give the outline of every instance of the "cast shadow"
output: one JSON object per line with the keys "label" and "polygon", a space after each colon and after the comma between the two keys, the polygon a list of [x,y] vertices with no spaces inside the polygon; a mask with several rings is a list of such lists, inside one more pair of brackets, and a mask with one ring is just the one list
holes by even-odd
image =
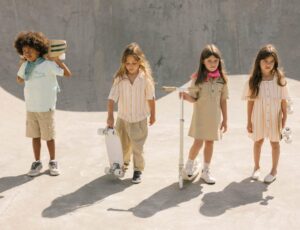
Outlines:
{"label": "cast shadow", "polygon": [[174,183],[160,190],[141,202],[136,206],[127,210],[117,209],[111,208],[107,211],[120,211],[131,212],[137,217],[144,218],[148,218],[154,215],[159,212],[170,208],[179,206],[182,203],[187,202],[199,196],[202,192],[202,188],[200,182],[195,183],[185,182],[183,189],[179,190],[178,183]]}
{"label": "cast shadow", "polygon": [[[27,174],[21,174],[23,175],[13,176],[12,176],[0,178],[0,194],[10,189],[11,189],[26,183],[32,180],[33,180],[33,178],[26,175]],[[0,199],[5,197],[1,195],[0,195]]]}
{"label": "cast shadow", "polygon": [[258,181],[254,181],[250,178],[246,178],[240,182],[233,182],[223,189],[223,191],[217,192],[213,192],[205,194],[202,199],[203,203],[199,210],[201,214],[212,217],[222,215],[228,210],[239,207],[239,206],[246,205],[254,203],[260,203],[260,205],[268,205],[269,200],[271,200],[275,197],[269,196],[263,197],[263,193],[267,191],[268,185],[262,182]]}
{"label": "cast shadow", "polygon": [[107,197],[120,192],[124,190],[132,185],[131,179],[119,180],[112,176],[108,175],[103,176],[98,178],[85,185],[72,193],[59,197],[52,201],[50,206],[43,210],[42,215],[44,217],[51,218],[55,218],[77,210],[84,207],[92,205],[95,203],[104,199]]}

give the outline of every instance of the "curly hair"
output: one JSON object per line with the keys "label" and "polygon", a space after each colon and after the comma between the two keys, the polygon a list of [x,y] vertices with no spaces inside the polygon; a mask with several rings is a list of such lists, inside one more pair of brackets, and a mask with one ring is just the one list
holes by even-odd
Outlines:
{"label": "curly hair", "polygon": [[44,54],[48,53],[49,44],[49,40],[48,39],[44,34],[40,32],[36,32],[30,31],[29,32],[23,31],[24,32],[20,32],[15,40],[14,45],[14,46],[19,54],[22,55],[23,55],[23,50],[21,49],[25,46],[28,46],[32,48],[33,48],[39,52],[39,56],[41,56],[41,58]]}

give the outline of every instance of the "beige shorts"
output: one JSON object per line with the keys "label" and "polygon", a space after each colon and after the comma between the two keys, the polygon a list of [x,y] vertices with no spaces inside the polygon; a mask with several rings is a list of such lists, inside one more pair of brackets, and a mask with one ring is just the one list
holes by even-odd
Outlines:
{"label": "beige shorts", "polygon": [[32,138],[40,138],[47,141],[51,140],[55,138],[54,115],[54,111],[50,111],[48,112],[27,112],[26,127],[26,136]]}

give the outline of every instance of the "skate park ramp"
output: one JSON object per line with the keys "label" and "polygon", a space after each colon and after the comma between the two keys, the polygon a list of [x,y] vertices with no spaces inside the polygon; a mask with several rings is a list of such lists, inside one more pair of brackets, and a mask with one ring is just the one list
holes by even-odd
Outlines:
{"label": "skate park ramp", "polygon": [[[144,229],[211,229],[264,230],[299,229],[300,201],[299,138],[300,87],[299,76],[299,45],[296,41],[300,34],[298,26],[300,6],[298,1],[247,1],[153,1],[115,1],[79,1],[58,1],[0,0],[1,24],[0,51],[3,55],[0,61],[1,138],[0,183],[0,230],[38,229]],[[212,186],[204,184],[198,177],[195,181],[185,183],[181,191],[178,186],[179,130],[179,102],[177,93],[165,94],[159,90],[162,85],[184,85],[188,82],[190,73],[197,68],[200,51],[206,43],[216,43],[222,50],[229,75],[228,130],[221,141],[215,143],[211,172],[218,182]],[[149,127],[149,135],[145,145],[146,168],[142,176],[142,184],[136,185],[131,184],[132,162],[124,178],[119,179],[103,174],[108,162],[103,136],[97,136],[97,129],[105,127],[106,123],[105,105],[113,74],[117,68],[123,48],[132,41],[140,43],[152,66],[157,85],[157,120],[154,126]],[[25,137],[25,104],[23,98],[23,87],[15,83],[18,58],[12,46],[15,35],[21,30],[41,30],[51,38],[62,38],[68,41],[67,63],[73,71],[73,79],[60,81],[62,91],[59,96],[58,109],[56,113],[56,153],[62,175],[50,178],[47,165],[49,159],[46,145],[42,142],[42,154],[43,170],[40,176],[32,178],[26,176],[33,159],[31,140]],[[282,63],[288,76],[288,85],[294,104],[294,113],[288,116],[287,125],[293,129],[293,144],[282,143],[277,180],[269,186],[261,181],[271,168],[271,151],[269,141],[265,141],[262,151],[261,162],[262,175],[259,181],[250,181],[253,166],[252,159],[252,142],[246,134],[246,103],[240,100],[242,88],[258,48],[265,43],[273,43],[278,48]],[[185,120],[184,157],[185,161],[192,141],[187,135],[192,114],[192,105],[185,103]],[[202,162],[203,149],[198,159]]]}
{"label": "skate park ramp", "polygon": [[[262,151],[261,162],[261,177],[259,181],[251,181],[250,176],[253,168],[252,157],[252,142],[248,137],[246,131],[246,102],[240,100],[242,86],[247,79],[247,75],[232,75],[230,79],[230,98],[228,102],[228,132],[223,135],[223,139],[215,144],[211,172],[218,182],[213,186],[205,184],[198,177],[194,182],[186,183],[181,191],[178,186],[179,130],[179,102],[177,93],[170,94],[157,100],[157,121],[154,126],[149,127],[149,134],[145,147],[145,157],[146,165],[141,184],[133,185],[131,179],[133,172],[131,164],[124,178],[118,179],[104,174],[104,169],[108,163],[105,146],[104,137],[97,135],[97,129],[105,126],[106,112],[88,112],[84,113],[56,110],[56,126],[57,130],[56,147],[57,157],[62,173],[59,177],[49,177],[48,166],[48,155],[45,143],[42,144],[42,160],[44,167],[40,176],[32,178],[26,176],[33,159],[31,140],[24,137],[25,123],[24,101],[10,95],[7,91],[0,89],[0,97],[2,101],[1,123],[0,136],[1,155],[0,200],[0,230],[33,229],[144,229],[148,230],[159,229],[231,229],[242,230],[288,229],[295,230],[299,228],[300,187],[299,182],[300,172],[298,164],[300,160],[299,149],[300,128],[299,123],[300,102],[299,81],[289,79],[289,86],[294,102],[294,114],[289,115],[287,124],[293,129],[293,144],[287,144],[282,141],[277,180],[268,186],[261,181],[271,168],[271,151],[269,142],[265,141]],[[192,104],[185,104],[185,117],[184,160],[193,141],[187,135],[192,113]],[[199,160],[202,161],[203,154],[201,150]]]}
{"label": "skate park ramp", "polygon": [[[122,0],[96,0],[90,1],[74,0],[70,1],[50,0],[37,1],[23,0],[0,0],[0,18],[3,23],[0,28],[1,35],[0,42],[0,51],[3,55],[0,61],[0,82],[2,88],[17,98],[23,99],[23,89],[14,82],[18,67],[18,56],[12,46],[13,41],[18,32],[26,30],[43,31],[50,39],[65,39],[68,43],[67,57],[66,61],[73,73],[73,80],[59,80],[62,91],[59,95],[58,109],[69,111],[104,111],[106,107],[106,100],[112,81],[112,77],[118,68],[122,52],[125,46],[134,41],[140,44],[151,64],[158,89],[163,85],[181,85],[186,82],[187,77],[198,68],[198,62],[201,51],[206,43],[214,43],[222,50],[228,74],[247,74],[251,68],[253,59],[259,48],[266,43],[273,43],[278,49],[284,67],[288,77],[299,80],[299,55],[300,45],[298,41],[300,35],[298,23],[300,19],[300,1],[290,0],[262,1],[258,0],[249,1],[227,0],[218,1],[170,0],[161,1],[151,0]],[[161,91],[157,90],[156,94],[158,98],[164,95]]]}

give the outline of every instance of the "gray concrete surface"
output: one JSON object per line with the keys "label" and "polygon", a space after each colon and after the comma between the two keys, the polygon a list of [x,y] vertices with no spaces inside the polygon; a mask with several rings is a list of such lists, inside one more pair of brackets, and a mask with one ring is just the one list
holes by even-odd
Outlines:
{"label": "gray concrete surface", "polygon": [[[19,98],[23,98],[22,89],[15,84],[18,58],[12,46],[15,37],[18,32],[25,30],[43,31],[49,38],[59,38],[68,40],[69,48],[67,54],[67,62],[74,74],[72,81],[60,81],[62,92],[59,97],[58,109],[69,111],[105,111],[105,99],[108,94],[113,75],[119,64],[121,54],[125,46],[132,41],[138,42],[145,52],[152,66],[158,88],[163,85],[175,84],[180,85],[185,82],[185,77],[197,69],[200,52],[204,45],[208,43],[216,43],[223,52],[227,69],[230,74],[248,73],[251,67],[253,59],[259,47],[266,43],[274,43],[278,49],[287,74],[291,78],[300,80],[299,75],[300,69],[298,64],[300,45],[298,41],[300,32],[298,24],[300,20],[300,1],[294,0],[253,0],[249,1],[229,0],[216,1],[202,0],[166,0],[162,1],[154,0],[47,0],[0,0],[0,19],[2,23],[0,29],[0,51],[2,55],[0,62],[0,81],[1,87],[11,94]],[[163,92],[157,91],[158,98],[162,96]]]}
{"label": "gray concrete surface", "polygon": [[[24,138],[25,122],[25,106],[23,101],[0,88],[1,109],[0,118],[1,122],[0,137],[1,154],[0,167],[0,230],[19,230],[28,229],[32,230],[83,229],[152,229],[212,229],[263,230],[267,229],[278,230],[288,229],[293,230],[299,229],[300,219],[300,187],[299,182],[300,172],[298,164],[300,160],[299,149],[300,128],[299,123],[300,102],[299,81],[289,79],[289,87],[294,101],[295,113],[288,117],[287,125],[292,126],[294,142],[290,144],[281,143],[281,156],[277,179],[272,185],[267,185],[260,181],[252,182],[248,179],[252,170],[252,142],[246,135],[246,103],[240,100],[242,85],[246,79],[245,75],[230,76],[230,98],[228,102],[229,122],[229,130],[222,140],[216,143],[212,165],[212,172],[217,180],[216,185],[210,186],[197,179],[192,183],[186,183],[183,190],[178,189],[177,181],[179,126],[178,118],[179,112],[178,95],[172,94],[163,97],[157,101],[157,123],[149,129],[149,137],[145,146],[146,169],[143,175],[143,182],[138,185],[131,184],[132,168],[123,180],[117,180],[105,175],[103,171],[107,163],[107,159],[103,137],[96,135],[97,128],[105,126],[106,114],[102,112],[77,112],[57,111],[57,154],[62,173],[59,177],[49,177],[47,170],[48,156],[44,142],[42,148],[42,161],[44,165],[44,174],[30,180],[25,174],[28,170],[33,159],[30,139]],[[263,177],[269,172],[271,165],[270,145],[266,142],[263,148],[261,163]],[[185,107],[185,134],[188,129],[193,107],[189,104]],[[185,152],[186,154],[193,140],[185,136]]]}

